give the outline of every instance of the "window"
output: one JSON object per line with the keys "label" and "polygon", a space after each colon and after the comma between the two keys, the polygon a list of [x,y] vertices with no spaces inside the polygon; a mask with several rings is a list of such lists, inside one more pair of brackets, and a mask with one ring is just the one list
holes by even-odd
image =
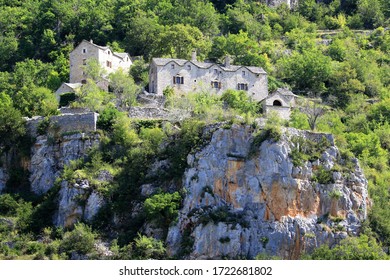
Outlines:
{"label": "window", "polygon": [[175,67],[175,65],[173,64],[171,64],[171,69],[174,69]]}
{"label": "window", "polygon": [[218,74],[218,69],[214,69],[214,74]]}
{"label": "window", "polygon": [[244,71],[242,71],[242,76],[245,76],[246,74],[246,72]]}
{"label": "window", "polygon": [[87,82],[84,78],[81,82],[82,84],[86,84]]}
{"label": "window", "polygon": [[108,68],[112,68],[112,62],[110,61],[106,61],[106,65]]}
{"label": "window", "polygon": [[87,60],[85,59],[83,59],[83,65],[86,65],[87,64]]}
{"label": "window", "polygon": [[221,82],[216,81],[212,81],[211,84],[211,86],[212,88],[221,89]]}
{"label": "window", "polygon": [[173,84],[184,84],[184,78],[179,76],[174,76],[173,79]]}
{"label": "window", "polygon": [[247,92],[248,88],[248,84],[244,83],[238,83],[237,88],[239,90],[246,90]]}
{"label": "window", "polygon": [[87,49],[85,48],[83,48],[82,53],[85,53],[83,54],[87,53]]}
{"label": "window", "polygon": [[191,65],[187,65],[187,69],[190,70],[191,70]]}
{"label": "window", "polygon": [[111,52],[109,50],[107,51],[108,55],[111,55]]}

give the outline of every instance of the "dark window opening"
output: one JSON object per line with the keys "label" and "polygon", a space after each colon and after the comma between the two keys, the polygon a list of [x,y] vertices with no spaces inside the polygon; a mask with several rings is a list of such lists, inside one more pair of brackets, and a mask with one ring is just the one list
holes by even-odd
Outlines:
{"label": "dark window opening", "polygon": [[184,77],[176,76],[174,76],[173,79],[173,84],[184,84]]}
{"label": "dark window opening", "polygon": [[211,86],[212,88],[221,89],[221,82],[216,81],[212,81],[211,84]]}
{"label": "dark window opening", "polygon": [[238,83],[237,88],[239,90],[243,90],[247,91],[248,89],[248,84],[244,83]]}
{"label": "dark window opening", "polygon": [[279,100],[275,100],[273,103],[273,106],[282,106],[282,104]]}
{"label": "dark window opening", "polygon": [[86,84],[88,82],[84,79],[82,80],[81,81],[82,84]]}
{"label": "dark window opening", "polygon": [[107,67],[112,68],[112,62],[110,61],[106,61],[106,63]]}

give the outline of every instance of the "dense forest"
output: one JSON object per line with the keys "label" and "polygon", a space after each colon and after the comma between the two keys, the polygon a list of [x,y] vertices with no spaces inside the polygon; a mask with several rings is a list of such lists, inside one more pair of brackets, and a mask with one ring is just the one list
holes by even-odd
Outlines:
{"label": "dense forest", "polygon": [[[19,158],[29,153],[32,140],[27,137],[23,117],[56,115],[59,105],[53,92],[69,78],[69,54],[84,38],[119,52],[124,51],[137,58],[129,73],[115,73],[111,75],[111,92],[101,91],[95,84],[102,78],[98,68],[92,61],[87,66],[88,81],[72,106],[85,107],[100,113],[98,124],[102,144],[100,149],[93,149],[86,160],[79,160],[66,167],[60,178],[71,181],[81,177],[92,180],[104,168],[115,176],[114,184],[96,184],[96,188],[110,201],[92,224],[79,223],[72,229],[54,228],[49,218],[53,210],[53,198],[58,190],[58,185],[43,197],[29,193],[26,170],[18,166],[14,168],[4,194],[0,195],[0,259],[69,259],[73,252],[99,258],[94,245],[97,240],[108,240],[113,259],[131,258],[135,259],[166,258],[164,242],[139,234],[139,228],[145,220],[158,218],[165,229],[174,221],[181,203],[182,192],[162,192],[143,201],[144,213],[136,218],[124,215],[130,201],[140,199],[138,187],[149,179],[144,173],[156,157],[171,157],[173,162],[168,173],[160,175],[166,180],[178,179],[186,167],[186,155],[203,140],[198,138],[203,125],[223,120],[232,120],[234,115],[240,115],[248,124],[261,113],[260,106],[239,92],[229,91],[218,97],[206,93],[189,95],[185,101],[176,97],[173,91],[166,90],[167,107],[191,109],[193,117],[181,123],[181,129],[178,133],[172,125],[149,121],[132,121],[123,111],[137,102],[135,96],[148,84],[148,64],[153,57],[191,58],[191,50],[197,50],[198,59],[221,62],[228,54],[236,65],[260,66],[268,72],[269,92],[281,87],[288,87],[296,94],[307,98],[306,110],[295,110],[286,126],[335,134],[337,146],[343,154],[357,157],[369,182],[369,192],[372,202],[368,220],[360,237],[348,238],[332,249],[324,246],[303,258],[320,259],[385,259],[389,257],[390,231],[390,0],[299,0],[298,6],[291,10],[285,5],[269,8],[263,1],[235,0],[162,0],[0,0],[0,154],[17,153]],[[110,221],[119,215],[122,219],[121,228],[114,228]],[[161,148],[161,143],[173,138],[172,144]]]}

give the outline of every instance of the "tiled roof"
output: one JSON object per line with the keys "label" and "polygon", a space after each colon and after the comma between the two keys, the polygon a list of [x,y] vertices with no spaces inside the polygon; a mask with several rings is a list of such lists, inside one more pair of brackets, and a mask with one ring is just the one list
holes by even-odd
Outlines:
{"label": "tiled roof", "polygon": [[241,68],[245,68],[255,74],[266,74],[266,73],[263,68],[259,67],[250,66],[230,65],[230,67],[224,67],[226,66],[222,64],[203,62],[195,61],[191,61],[183,59],[163,58],[153,58],[152,60],[156,65],[160,66],[164,66],[168,64],[173,62],[179,65],[179,66],[183,66],[185,63],[190,62],[200,68],[207,69],[216,66],[220,67],[222,70],[227,71],[235,72]]}

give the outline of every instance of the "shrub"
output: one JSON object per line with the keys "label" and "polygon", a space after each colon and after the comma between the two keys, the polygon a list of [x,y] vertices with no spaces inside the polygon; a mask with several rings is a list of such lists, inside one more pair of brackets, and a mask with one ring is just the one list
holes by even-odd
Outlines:
{"label": "shrub", "polygon": [[341,198],[342,194],[339,190],[334,190],[329,193],[329,197],[333,199],[338,200]]}
{"label": "shrub", "polygon": [[134,257],[137,259],[163,259],[165,255],[166,250],[162,242],[151,237],[147,237],[139,234],[134,243]]}
{"label": "shrub", "polygon": [[17,210],[19,206],[18,202],[9,194],[4,194],[0,196],[0,214],[5,215],[15,215]]}
{"label": "shrub", "polygon": [[381,247],[374,238],[364,235],[359,236],[361,237],[350,237],[343,240],[331,250],[327,245],[323,245],[315,250],[309,257],[314,260],[374,260],[387,259],[389,258],[383,251]]}
{"label": "shrub", "polygon": [[85,255],[93,252],[94,248],[95,239],[96,235],[92,231],[90,227],[81,223],[75,225],[73,230],[65,233],[61,242],[60,246],[60,250],[70,255],[74,252]]}
{"label": "shrub", "polygon": [[225,102],[229,107],[236,110],[240,113],[250,113],[253,115],[257,114],[260,110],[260,106],[258,103],[254,102],[251,101],[249,96],[248,96],[247,92],[243,91],[230,90],[226,90],[221,96],[221,100]]}
{"label": "shrub", "polygon": [[76,100],[76,94],[74,92],[70,92],[68,93],[64,93],[60,95],[60,99],[59,104],[60,107],[65,107],[69,105],[72,102]]}
{"label": "shrub", "polygon": [[331,170],[327,170],[323,168],[325,167],[319,166],[315,173],[314,172],[313,181],[319,182],[317,183],[322,184],[334,184],[333,173]]}
{"label": "shrub", "polygon": [[144,205],[145,214],[148,218],[152,220],[156,220],[160,222],[164,222],[163,225],[168,225],[174,220],[175,220],[178,214],[178,210],[180,206],[181,200],[180,193],[176,192],[172,194],[168,193],[157,194],[145,200]]}
{"label": "shrub", "polygon": [[120,112],[115,108],[111,106],[108,106],[102,111],[98,118],[97,123],[97,128],[109,132],[111,132],[116,119],[117,119],[120,114]]}

